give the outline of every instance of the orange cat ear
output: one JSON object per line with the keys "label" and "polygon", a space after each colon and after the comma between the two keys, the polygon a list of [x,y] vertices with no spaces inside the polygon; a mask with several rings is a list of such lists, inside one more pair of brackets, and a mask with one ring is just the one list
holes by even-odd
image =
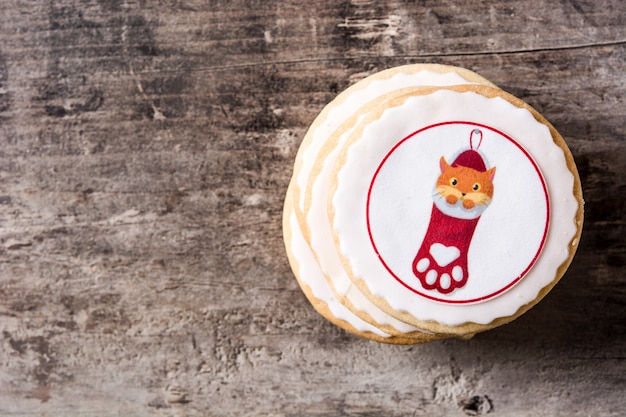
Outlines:
{"label": "orange cat ear", "polygon": [[446,170],[450,168],[450,166],[446,161],[444,156],[443,155],[440,159],[440,169],[442,173],[446,171]]}
{"label": "orange cat ear", "polygon": [[496,168],[495,166],[493,167],[487,171],[487,173],[489,176],[489,180],[492,181],[495,175]]}

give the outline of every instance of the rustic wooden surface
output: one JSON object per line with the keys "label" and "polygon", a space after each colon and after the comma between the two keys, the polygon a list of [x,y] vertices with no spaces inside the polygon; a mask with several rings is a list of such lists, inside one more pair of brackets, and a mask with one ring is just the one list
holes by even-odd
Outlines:
{"label": "rustic wooden surface", "polygon": [[[51,1],[5,0],[0,6],[0,416],[95,416],[339,416],[491,415],[496,416],[623,416],[626,411],[626,105],[626,6],[622,0],[296,1],[145,0]],[[283,251],[280,226],[281,205],[299,143],[312,119],[336,93],[364,76],[395,65],[425,61],[469,67],[539,109],[565,137],[580,168],[586,203],[586,221],[579,252],[565,278],[544,301],[516,322],[466,341],[450,340],[412,347],[376,344],[344,333],[316,314],[298,288]]]}

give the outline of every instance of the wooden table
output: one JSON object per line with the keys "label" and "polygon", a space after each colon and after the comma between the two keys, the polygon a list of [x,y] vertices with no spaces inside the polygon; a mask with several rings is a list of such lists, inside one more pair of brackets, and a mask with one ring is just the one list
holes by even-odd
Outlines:
{"label": "wooden table", "polygon": [[[40,1],[6,0],[0,8],[0,416],[339,416],[493,415],[498,416],[617,416],[626,414],[626,106],[626,5],[622,0],[410,1],[232,1],[160,0]],[[472,69],[534,106],[554,124],[568,142],[580,170],[586,203],[586,221],[579,252],[565,277],[544,301],[517,321],[469,340],[449,340],[411,347],[379,344],[353,337],[323,320],[305,300],[288,266],[281,235],[282,202],[297,148],[313,118],[338,91],[374,72],[397,65],[427,62],[457,65]]]}

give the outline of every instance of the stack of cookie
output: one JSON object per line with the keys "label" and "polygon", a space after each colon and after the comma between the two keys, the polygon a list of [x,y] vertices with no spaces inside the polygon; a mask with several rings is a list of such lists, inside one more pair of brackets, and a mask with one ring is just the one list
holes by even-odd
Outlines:
{"label": "stack of cookie", "polygon": [[283,225],[285,243],[291,267],[304,293],[316,310],[328,320],[353,334],[385,343],[414,344],[449,337],[467,337],[515,319],[536,304],[558,282],[572,260],[582,229],[582,196],[579,178],[570,152],[560,134],[534,109],[475,73],[461,68],[438,65],[408,65],[379,72],[351,86],[323,109],[310,128],[299,149],[284,206]]}

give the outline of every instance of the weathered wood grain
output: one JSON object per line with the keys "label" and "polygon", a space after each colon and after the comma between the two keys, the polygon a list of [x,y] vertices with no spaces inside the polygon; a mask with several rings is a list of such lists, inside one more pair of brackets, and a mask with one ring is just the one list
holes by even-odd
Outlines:
{"label": "weathered wood grain", "polygon": [[[626,90],[626,8],[622,1],[336,1],[124,1],[120,0],[45,2],[10,0],[0,6],[0,415],[127,416],[275,415],[290,416],[372,415],[619,416],[626,410],[626,216],[626,132],[624,95]],[[579,252],[565,278],[544,301],[516,322],[466,341],[450,340],[412,347],[379,345],[350,336],[321,319],[307,303],[289,269],[279,231],[282,202],[297,147],[314,117],[333,96],[351,83],[381,69],[412,62],[433,62],[464,66],[474,70],[538,108],[565,137],[579,166],[586,203],[586,223]]]}

